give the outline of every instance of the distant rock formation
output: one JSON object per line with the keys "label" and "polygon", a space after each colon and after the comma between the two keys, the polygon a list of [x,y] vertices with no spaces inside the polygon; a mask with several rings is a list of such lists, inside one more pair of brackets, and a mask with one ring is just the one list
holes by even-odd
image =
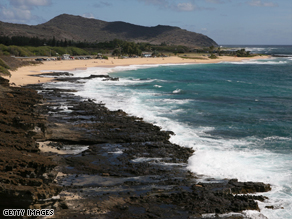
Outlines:
{"label": "distant rock formation", "polygon": [[183,45],[192,48],[215,46],[219,46],[216,42],[207,36],[205,35],[185,30],[178,27],[160,25],[153,27],[149,27],[141,26],[119,21],[115,22],[108,22],[100,20],[86,18],[79,16],[70,15],[66,14],[62,14],[45,23],[38,25],[29,25],[0,22],[0,36],[19,36],[36,37],[50,39],[54,37],[58,40],[67,40],[95,42],[100,42],[109,41],[115,39],[138,42],[147,42],[153,44],[160,44],[165,42],[170,45]]}

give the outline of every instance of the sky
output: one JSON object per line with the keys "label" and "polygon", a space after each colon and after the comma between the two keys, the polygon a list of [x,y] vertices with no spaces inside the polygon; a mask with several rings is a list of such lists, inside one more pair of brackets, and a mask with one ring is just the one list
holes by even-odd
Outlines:
{"label": "sky", "polygon": [[0,0],[0,21],[33,25],[44,23],[57,16],[64,13],[102,20],[110,22],[115,21],[122,21],[143,26],[150,26],[165,25],[176,26],[189,31],[200,33],[206,35],[214,40],[220,45],[292,45],[292,0]]}

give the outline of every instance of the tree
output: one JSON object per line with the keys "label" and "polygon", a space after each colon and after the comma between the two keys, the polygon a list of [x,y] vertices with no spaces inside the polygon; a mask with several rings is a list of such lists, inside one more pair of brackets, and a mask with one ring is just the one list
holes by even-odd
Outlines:
{"label": "tree", "polygon": [[52,41],[52,46],[56,46],[56,40],[54,35]]}
{"label": "tree", "polygon": [[240,49],[242,50],[237,50],[236,52],[236,56],[241,57],[249,57],[250,55],[250,51],[245,51],[245,49]]}
{"label": "tree", "polygon": [[112,54],[114,56],[120,56],[121,54],[121,50],[118,48],[114,49],[114,50]]}
{"label": "tree", "polygon": [[153,51],[152,56],[158,56],[159,55],[158,51],[154,50],[154,53]]}
{"label": "tree", "polygon": [[218,47],[217,50],[219,56],[221,56],[221,47]]}
{"label": "tree", "polygon": [[209,57],[211,59],[216,59],[218,57],[216,55],[212,53]]}
{"label": "tree", "polygon": [[66,38],[65,37],[64,46],[65,47],[69,46],[68,45]]}
{"label": "tree", "polygon": [[213,53],[215,47],[213,45],[209,47],[209,53]]}

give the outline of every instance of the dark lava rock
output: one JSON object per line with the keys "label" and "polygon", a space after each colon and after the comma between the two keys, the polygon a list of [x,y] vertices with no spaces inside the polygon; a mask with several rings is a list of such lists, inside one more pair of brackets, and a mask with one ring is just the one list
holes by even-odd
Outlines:
{"label": "dark lava rock", "polygon": [[[211,213],[218,214],[230,212],[241,212],[245,210],[259,210],[256,200],[264,201],[267,197],[246,194],[270,191],[270,185],[255,182],[239,182],[234,179],[219,182],[197,183],[197,176],[189,172],[186,168],[189,157],[194,153],[192,149],[173,144],[169,141],[170,135],[175,134],[170,131],[162,131],[160,127],[145,122],[140,118],[130,116],[121,110],[110,111],[101,103],[96,103],[92,100],[84,100],[69,93],[65,94],[59,89],[44,90],[38,85],[33,88],[41,91],[46,100],[39,109],[40,114],[49,115],[45,131],[45,140],[53,141],[50,146],[63,150],[76,147],[88,147],[82,152],[75,154],[56,155],[54,159],[58,164],[57,169],[65,175],[56,179],[59,185],[63,186],[63,190],[60,194],[62,199],[58,205],[54,205],[56,210],[54,218],[190,218],[201,218],[202,214]],[[64,112],[62,107],[65,103],[69,107],[70,112]],[[7,170],[11,171],[13,166],[7,165]]]}
{"label": "dark lava rock", "polygon": [[61,187],[51,184],[55,176],[53,176],[45,182],[42,180],[43,174],[51,172],[56,165],[49,157],[41,155],[35,141],[38,137],[43,139],[46,125],[46,119],[38,113],[37,104],[42,101],[42,96],[38,95],[35,90],[23,88],[9,87],[7,80],[0,77],[0,206],[1,210],[5,208],[12,208],[16,209],[34,207],[40,199],[48,198],[59,193]]}

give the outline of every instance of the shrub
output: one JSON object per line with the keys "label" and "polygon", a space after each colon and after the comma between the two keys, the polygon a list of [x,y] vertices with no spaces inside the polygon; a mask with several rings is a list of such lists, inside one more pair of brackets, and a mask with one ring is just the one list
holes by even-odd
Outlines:
{"label": "shrub", "polygon": [[0,66],[5,68],[7,69],[11,68],[1,59],[0,60]]}
{"label": "shrub", "polygon": [[208,57],[211,59],[217,59],[217,56],[213,54],[212,54]]}
{"label": "shrub", "polygon": [[2,66],[0,66],[0,73],[7,75],[10,75],[10,73],[7,68],[5,68]]}
{"label": "shrub", "polygon": [[250,57],[251,56],[250,51],[245,51],[245,49],[240,49],[242,50],[237,50],[236,53],[237,57]]}

